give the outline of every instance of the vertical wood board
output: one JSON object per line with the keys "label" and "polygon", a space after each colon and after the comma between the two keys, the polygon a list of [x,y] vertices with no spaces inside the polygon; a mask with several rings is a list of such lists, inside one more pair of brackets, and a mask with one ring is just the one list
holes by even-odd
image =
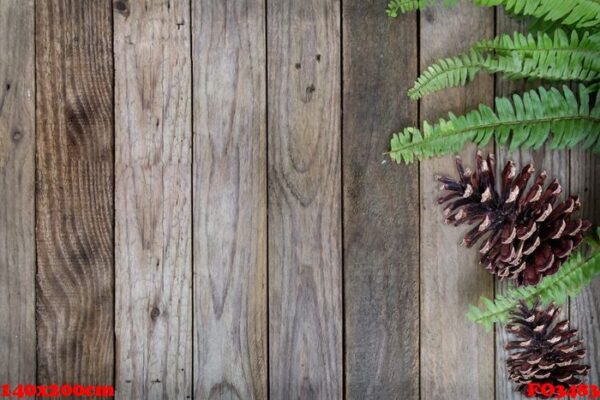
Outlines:
{"label": "vertical wood board", "polygon": [[113,383],[114,346],[113,341],[114,299],[113,276],[113,83],[111,1],[73,0],[53,0],[36,2],[36,123],[37,139],[36,202],[37,286],[36,299],[38,384],[65,383],[78,383],[86,385],[105,385]]}
{"label": "vertical wood board", "polygon": [[116,162],[115,166],[116,232],[115,252],[116,260],[116,389],[119,396],[125,398],[164,399],[180,399],[192,396],[192,308],[191,287],[192,283],[191,198],[191,106],[190,15],[189,0],[138,0],[124,1],[118,0],[114,3],[115,87],[115,130]]}
{"label": "vertical wood board", "polygon": [[283,0],[268,2],[267,12],[268,96],[268,184],[269,268],[270,396],[274,398],[310,398],[333,399],[342,397],[342,322],[341,219],[340,122],[341,116],[340,1],[314,0],[303,1]]}
{"label": "vertical wood board", "polygon": [[385,15],[386,0],[373,1],[351,0],[343,2],[343,102],[344,106],[343,129],[344,259],[346,394],[348,399],[394,399],[400,396],[404,399],[418,399],[419,392],[419,165],[391,165],[383,154],[388,151],[391,132],[417,123],[417,102],[410,101],[405,93],[416,78],[418,65],[417,48],[417,14],[409,13],[396,20]]}
{"label": "vertical wood board", "polygon": [[193,3],[194,111],[194,327],[194,398],[222,398],[265,399],[267,395],[267,357],[266,228],[266,82],[265,5],[263,0],[232,0],[220,2],[206,0]]}
{"label": "vertical wood board", "polygon": [[[488,399],[494,397],[494,336],[467,320],[465,316],[469,303],[476,304],[481,295],[491,297],[493,293],[493,281],[490,275],[479,265],[475,249],[467,249],[459,245],[467,228],[443,225],[442,208],[437,205],[437,199],[441,194],[435,175],[440,174],[456,177],[454,157],[447,156],[420,162],[421,208],[421,398],[425,400],[454,398],[471,399]],[[438,59],[465,51],[475,41],[491,37],[493,33],[493,10],[463,4],[451,9],[436,7],[421,12],[420,51],[420,70],[424,71],[427,66]],[[451,111],[458,115],[467,112],[482,102],[491,103],[493,91],[493,80],[489,77],[481,76],[464,88],[448,89],[425,97],[421,102],[421,120],[434,122]],[[474,146],[469,145],[460,153],[466,166],[474,166]],[[492,145],[482,151],[492,151]]]}
{"label": "vertical wood board", "polygon": [[[583,382],[599,386],[600,382],[600,278],[596,277],[577,297],[571,300],[571,326],[579,330],[579,339],[583,341],[586,348],[586,358],[582,361],[591,367],[589,375]],[[571,179],[571,192],[579,196],[582,206],[580,215],[592,222],[594,228],[600,225],[600,156],[580,149],[571,150],[571,163],[570,167]]]}
{"label": "vertical wood board", "polygon": [[34,0],[7,0],[0,2],[0,322],[0,361],[0,381],[4,384],[35,383],[36,368],[35,305],[35,247],[34,234],[35,218],[34,191],[35,169],[35,96],[34,33]]}

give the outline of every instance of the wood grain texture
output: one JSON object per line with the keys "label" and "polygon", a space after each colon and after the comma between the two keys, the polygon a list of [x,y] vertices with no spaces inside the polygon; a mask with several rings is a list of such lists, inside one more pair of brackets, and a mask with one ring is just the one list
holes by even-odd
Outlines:
{"label": "wood grain texture", "polygon": [[[592,367],[585,383],[600,385],[600,278],[596,277],[588,287],[579,295],[571,301],[571,322],[574,328],[579,329],[579,334],[586,347],[586,357],[585,362]],[[582,204],[581,215],[591,221],[595,227],[600,226],[600,155],[580,150],[571,150],[570,179],[571,193],[579,196]]]}
{"label": "wood grain texture", "polygon": [[204,0],[193,3],[194,111],[194,323],[194,397],[198,399],[267,399],[267,341],[266,243],[266,65],[264,0],[228,0],[220,2]]}
{"label": "wood grain texture", "polygon": [[36,3],[36,81],[37,175],[36,179],[37,259],[38,263],[37,282],[38,384],[63,383],[105,385],[113,383],[113,299],[113,112],[111,6],[109,1],[83,0],[51,0]]}
{"label": "wood grain texture", "polygon": [[[520,169],[531,162],[538,173],[545,169],[549,177],[548,182],[553,178],[557,178],[563,187],[563,200],[569,194],[569,150],[556,151],[544,146],[537,150],[517,150],[509,152],[507,147],[496,146],[497,161],[496,176],[500,176],[505,164],[510,160],[514,161]],[[509,339],[504,329],[504,325],[496,324],[496,399],[525,399],[520,393],[514,391],[514,384],[508,379],[506,364],[507,351],[503,348]],[[504,79],[499,73],[496,79],[496,96],[510,97],[516,93],[520,94],[539,87],[541,82],[535,81],[513,80]],[[511,35],[516,31],[527,33],[527,23],[523,21],[516,21],[505,14],[500,7],[497,11],[496,26],[498,34],[507,33]],[[508,282],[496,281],[496,293],[502,293],[508,286]],[[568,318],[569,308],[568,304],[563,307],[560,315],[564,318]]]}
{"label": "wood grain texture", "polygon": [[35,345],[35,248],[34,235],[35,125],[34,19],[34,0],[7,0],[0,2],[0,322],[0,374],[0,382],[13,385],[26,382],[35,383],[36,360]]}
{"label": "wood grain texture", "polygon": [[341,93],[340,36],[340,2],[328,0],[283,1],[268,1],[268,45],[268,186],[269,266],[270,396],[274,398],[335,399],[342,397],[341,203],[340,141]]}
{"label": "wood grain texture", "polygon": [[[527,164],[532,164],[538,173],[544,170],[548,173],[548,182],[553,178],[557,178],[563,186],[564,193],[563,198],[567,197],[569,190],[569,150],[557,151],[544,147],[537,150],[516,150],[509,152],[507,147],[496,147],[497,159],[496,176],[500,176],[505,164],[510,160],[514,161],[518,168],[522,168]],[[496,325],[496,398],[509,400],[526,399],[519,392],[515,392],[513,383],[509,380],[506,367],[507,351],[503,348],[510,338],[506,333],[503,325]],[[496,84],[496,96],[510,97],[516,93],[521,94],[529,90],[535,89],[540,86],[540,82],[535,81],[513,80],[506,79],[501,75],[497,75]],[[498,9],[496,20],[496,29],[498,34],[507,33],[511,35],[516,31],[527,32],[527,23],[511,19],[502,9]],[[508,286],[508,282],[496,281],[496,293],[502,293]],[[564,319],[569,317],[569,308],[568,304],[563,307],[561,314]]]}
{"label": "wood grain texture", "polygon": [[[514,400],[523,398],[519,392],[515,392],[513,383],[509,379],[506,364],[507,353],[504,347],[510,338],[505,331],[505,324],[496,324],[495,329],[496,351],[496,399],[501,400]],[[496,156],[497,158],[496,173],[497,180],[501,175],[501,173],[506,163],[510,160],[514,161],[519,168],[529,162],[533,162],[530,151],[518,150],[511,152],[500,146],[496,146]],[[526,24],[523,22],[518,22],[510,18],[504,13],[503,9],[499,7],[497,11],[496,20],[496,30],[498,35],[504,33],[511,33],[515,31],[526,32]],[[521,93],[525,90],[527,85],[522,81],[507,80],[497,75],[495,87],[495,92],[496,96],[510,96],[514,93]],[[496,294],[503,293],[509,285],[507,281],[500,281],[496,280],[495,285]],[[536,158],[540,158],[545,152],[539,151]],[[499,179],[497,184],[500,185]]]}
{"label": "wood grain texture", "polygon": [[189,0],[136,0],[126,1],[116,0],[114,4],[116,159],[115,169],[116,229],[116,331],[117,349],[116,391],[121,398],[160,399],[184,399],[192,395],[192,384],[191,211],[191,104],[190,19]]}
{"label": "wood grain texture", "polygon": [[418,65],[417,50],[417,15],[411,12],[394,21],[385,15],[386,0],[373,1],[351,0],[343,2],[343,63],[344,89],[343,94],[344,248],[346,397],[352,399],[416,399],[419,395],[419,204],[418,165],[400,166],[384,163],[383,153],[388,151],[390,132],[417,123],[417,103],[409,100],[405,93],[416,78]]}
{"label": "wood grain texture", "polygon": [[[421,200],[421,399],[491,399],[494,395],[494,337],[465,318],[468,303],[476,304],[480,295],[493,296],[493,279],[478,263],[475,249],[467,249],[459,245],[466,230],[443,224],[442,212],[436,201],[440,195],[439,184],[434,178],[435,174],[456,174],[453,157],[449,156],[422,162],[420,166]],[[493,34],[493,10],[463,4],[451,9],[437,7],[421,12],[420,52],[420,71],[439,58],[456,54],[467,49],[470,44]],[[493,80],[488,76],[480,76],[466,87],[447,90],[425,97],[421,103],[421,119],[431,121],[446,115],[448,111],[462,114],[482,102],[490,104],[493,92]],[[461,153],[465,164],[472,167],[474,163],[474,148],[468,145]]]}

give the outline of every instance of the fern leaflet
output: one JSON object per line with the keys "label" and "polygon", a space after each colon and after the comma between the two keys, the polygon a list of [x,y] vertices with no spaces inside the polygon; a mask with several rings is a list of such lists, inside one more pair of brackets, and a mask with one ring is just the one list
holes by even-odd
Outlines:
{"label": "fern leaflet", "polygon": [[479,42],[474,45],[470,54],[441,60],[429,67],[417,80],[413,88],[408,91],[410,99],[418,99],[429,93],[450,87],[461,86],[470,81],[482,70],[492,73],[502,73],[509,79],[530,78],[549,80],[575,80],[589,82],[600,79],[600,34],[591,35],[586,32],[581,36],[574,30],[569,37],[564,30],[557,29],[552,37],[544,33],[538,33],[537,37],[516,33],[512,36],[505,34],[492,39]]}
{"label": "fern leaflet", "polygon": [[[543,21],[550,22],[559,22],[560,24],[572,26],[579,28],[591,27],[595,28],[600,27],[600,0],[473,0],[476,5],[489,7],[496,6],[503,6],[508,13],[518,16],[530,16]],[[437,3],[435,0],[391,0],[388,5],[387,14],[392,17],[397,17],[399,14],[432,6]],[[457,0],[450,0],[445,3],[453,4],[457,3]]]}
{"label": "fern leaflet", "polygon": [[[505,294],[496,296],[494,301],[484,297],[480,298],[485,307],[479,308],[472,305],[466,315],[470,320],[483,325],[489,330],[495,322],[507,322],[510,311],[516,307],[522,299],[530,304],[538,298],[545,304],[552,302],[559,304],[564,303],[569,296],[575,297],[596,275],[600,274],[600,242],[596,239],[589,239],[590,248],[587,254],[580,252],[573,255],[559,270],[556,274],[545,277],[537,286],[510,287]],[[597,228],[596,236],[600,235],[600,228]]]}
{"label": "fern leaflet", "polygon": [[394,134],[391,140],[390,156],[394,161],[410,163],[414,161],[459,151],[469,141],[481,146],[485,145],[493,135],[501,146],[510,142],[510,150],[518,147],[529,148],[539,148],[552,134],[551,143],[552,148],[571,148],[579,144],[582,148],[600,152],[600,102],[596,102],[595,108],[590,109],[589,91],[585,86],[579,85],[579,103],[571,90],[564,85],[562,93],[554,87],[548,90],[541,88],[527,92],[522,97],[514,94],[512,103],[508,98],[496,98],[496,112],[486,105],[480,105],[478,109],[458,117],[450,112],[448,120],[441,119],[434,125],[424,122],[422,131],[413,127],[405,128],[402,132]]}
{"label": "fern leaflet", "polygon": [[564,25],[571,25],[578,28],[593,27],[598,27],[600,24],[600,1],[596,0],[474,0],[475,4],[481,6],[503,6],[506,11],[511,14],[529,16],[546,21],[558,21]]}
{"label": "fern leaflet", "polygon": [[[423,9],[430,7],[436,4],[438,2],[435,0],[391,0],[388,4],[387,10],[386,11],[388,16],[392,17],[396,17],[400,14],[406,13],[412,11]],[[444,4],[449,6],[456,4],[459,0],[445,0]]]}

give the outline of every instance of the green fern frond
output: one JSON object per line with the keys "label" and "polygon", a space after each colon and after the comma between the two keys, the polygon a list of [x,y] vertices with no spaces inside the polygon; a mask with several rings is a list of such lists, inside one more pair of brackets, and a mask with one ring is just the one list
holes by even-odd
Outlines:
{"label": "green fern frond", "polygon": [[551,143],[552,148],[571,148],[579,144],[584,149],[600,152],[600,101],[591,109],[588,91],[585,86],[579,85],[579,103],[571,90],[564,85],[562,93],[554,87],[548,90],[541,88],[527,92],[522,97],[514,94],[512,103],[508,98],[496,98],[496,112],[486,105],[480,105],[478,109],[458,117],[450,112],[448,120],[442,119],[436,124],[423,123],[423,130],[411,127],[393,135],[391,142],[390,156],[393,161],[410,163],[414,161],[459,151],[468,142],[473,142],[480,146],[485,145],[493,135],[501,146],[510,142],[510,149],[523,148],[539,148],[552,134]]}
{"label": "green fern frond", "polygon": [[479,53],[473,51],[469,54],[465,54],[455,57],[442,59],[428,67],[426,71],[420,75],[412,88],[408,90],[408,95],[411,99],[416,100],[430,93],[451,87],[463,86],[469,81],[473,80],[478,73],[483,68],[485,60]]}
{"label": "green fern frond", "polygon": [[[496,6],[503,6],[507,13],[517,16],[530,16],[536,19],[550,23],[557,22],[563,25],[573,26],[579,28],[595,28],[600,27],[600,0],[473,0],[476,5],[489,7]],[[387,14],[391,17],[397,17],[400,13],[404,13],[432,6],[439,2],[435,0],[391,0],[388,5]],[[458,2],[457,0],[446,0],[445,4],[454,4]]]}
{"label": "green fern frond", "polygon": [[540,33],[536,36],[517,33],[513,35],[501,35],[491,40],[486,40],[476,43],[470,53],[456,57],[443,59],[429,67],[417,80],[413,88],[408,91],[409,98],[416,100],[427,94],[450,87],[462,86],[473,79],[482,70],[492,73],[501,73],[509,79],[531,78],[547,80],[572,80],[588,82],[600,79],[600,34],[591,35],[586,32],[581,36],[574,30],[569,37],[564,30],[558,29],[552,37],[544,33]]}
{"label": "green fern frond", "polygon": [[596,238],[588,240],[590,248],[587,253],[579,252],[569,258],[556,274],[545,277],[537,286],[511,287],[504,294],[496,296],[494,301],[484,297],[480,298],[485,307],[480,308],[471,305],[466,317],[472,321],[483,325],[489,330],[495,322],[506,322],[511,311],[523,300],[531,304],[535,299],[539,298],[543,304],[553,303],[560,304],[565,302],[567,298],[576,296],[596,275],[600,274],[600,243],[597,238],[600,233],[600,227],[596,232]]}
{"label": "green fern frond", "polygon": [[580,65],[579,69],[584,69],[600,72],[600,33],[591,34],[587,32],[581,33],[575,30],[568,34],[562,29],[556,29],[552,36],[543,32],[538,32],[537,36],[515,32],[513,36],[506,34],[498,36],[491,40],[484,40],[477,43],[473,46],[474,51],[485,54],[489,53],[499,56],[512,57],[517,54],[522,58],[531,58],[534,64],[546,68],[563,69],[567,66]]}
{"label": "green fern frond", "polygon": [[[400,14],[406,13],[412,11],[424,9],[430,7],[434,5],[439,2],[436,0],[391,0],[388,4],[387,10],[386,11],[388,16],[392,17],[396,17]],[[455,5],[460,0],[444,0],[444,4],[448,6]]]}
{"label": "green fern frond", "polygon": [[600,0],[474,0],[475,4],[481,6],[503,6],[508,13],[517,15],[530,16],[545,21],[557,21],[564,25],[570,25],[579,28],[592,27],[596,27],[600,26]]}

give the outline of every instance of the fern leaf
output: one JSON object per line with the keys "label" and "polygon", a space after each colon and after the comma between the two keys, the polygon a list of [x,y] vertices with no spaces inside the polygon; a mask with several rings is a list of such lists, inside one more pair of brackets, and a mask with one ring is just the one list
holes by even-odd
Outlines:
{"label": "fern leaf", "polygon": [[498,56],[513,57],[517,56],[522,59],[531,58],[531,64],[543,70],[552,68],[557,79],[567,79],[571,76],[578,76],[572,72],[556,72],[560,71],[568,71],[578,69],[600,72],[600,33],[591,34],[587,31],[582,34],[574,30],[569,35],[563,29],[555,29],[553,36],[539,31],[536,37],[531,34],[527,35],[517,32],[511,37],[507,34],[499,36],[491,40],[486,40],[476,43],[473,47],[474,51],[482,53],[490,53]]}
{"label": "fern leaf", "polygon": [[469,54],[451,58],[443,59],[429,67],[417,80],[413,88],[408,91],[409,97],[414,100],[422,97],[427,94],[450,87],[462,86],[473,79],[482,70],[492,73],[502,73],[509,79],[531,78],[547,80],[575,80],[585,82],[591,82],[600,78],[600,34],[591,35],[586,32],[581,36],[574,30],[570,36],[563,30],[557,29],[552,37],[544,33],[540,33],[536,36],[517,33],[513,36],[501,35],[491,40],[487,40],[476,43]]}
{"label": "fern leaf", "polygon": [[568,25],[580,28],[600,26],[600,0],[474,0],[475,4],[481,6],[503,6],[508,13],[517,15],[530,16],[541,20],[550,22],[557,21],[564,25]]}
{"label": "fern leaf", "polygon": [[[600,0],[473,0],[476,5],[489,7],[496,6],[503,6],[507,13],[517,16],[530,16],[542,21],[546,22],[546,24],[556,22],[561,24],[578,28],[596,28],[600,27]],[[387,14],[392,17],[397,17],[400,13],[404,13],[432,6],[436,4],[437,0],[391,0],[388,5]],[[445,4],[455,4],[458,0],[446,0]]]}
{"label": "fern leaf", "polygon": [[[590,283],[593,278],[600,273],[600,243],[597,238],[587,241],[590,248],[587,253],[581,252],[575,254],[562,266],[556,274],[545,277],[537,286],[511,287],[503,294],[496,296],[495,301],[482,297],[483,309],[471,305],[467,314],[467,318],[490,329],[495,322],[506,322],[511,311],[523,300],[531,304],[538,297],[544,305],[552,302],[559,304],[564,303],[569,296],[573,297],[580,293],[583,288]],[[596,236],[600,236],[600,228],[596,228]]]}
{"label": "fern leaf", "polygon": [[522,97],[514,94],[512,103],[508,98],[496,98],[496,112],[486,105],[480,105],[478,109],[458,117],[450,112],[448,120],[441,119],[434,125],[424,122],[422,131],[416,128],[410,127],[392,136],[391,143],[390,156],[394,161],[410,163],[414,161],[459,151],[469,141],[481,146],[486,144],[493,135],[501,146],[510,142],[510,149],[523,148],[539,148],[552,135],[550,142],[553,149],[572,148],[579,144],[582,148],[600,152],[600,100],[591,110],[588,91],[585,86],[579,85],[579,103],[571,90],[564,85],[562,93],[554,87],[548,90],[541,88],[527,92]]}
{"label": "fern leaf", "polygon": [[473,80],[477,74],[482,69],[485,60],[479,53],[472,51],[471,53],[449,58],[442,59],[430,66],[424,73],[420,75],[415,84],[408,92],[408,96],[414,100],[418,99],[427,94],[450,87],[463,86],[469,81]]}
{"label": "fern leaf", "polygon": [[[412,11],[423,9],[430,7],[434,5],[439,2],[436,0],[391,0],[388,4],[387,10],[386,11],[388,16],[392,17],[396,17],[400,14],[406,13]],[[450,6],[458,3],[458,0],[444,0],[444,4]]]}

